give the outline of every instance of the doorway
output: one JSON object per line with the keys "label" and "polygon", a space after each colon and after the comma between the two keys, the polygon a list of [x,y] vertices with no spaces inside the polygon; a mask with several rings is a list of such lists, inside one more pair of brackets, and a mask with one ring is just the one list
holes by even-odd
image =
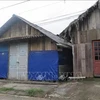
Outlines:
{"label": "doorway", "polygon": [[93,41],[93,54],[94,64],[93,62],[94,68],[94,76],[100,76],[100,41]]}
{"label": "doorway", "polygon": [[27,69],[28,70],[27,66],[28,62],[28,43],[14,43],[10,45],[10,49],[9,60],[9,79],[25,80],[27,80],[27,71],[28,73]]}

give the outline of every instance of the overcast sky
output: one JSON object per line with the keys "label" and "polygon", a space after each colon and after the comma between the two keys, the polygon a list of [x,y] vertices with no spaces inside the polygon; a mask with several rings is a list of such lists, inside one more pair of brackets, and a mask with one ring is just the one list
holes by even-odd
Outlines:
{"label": "overcast sky", "polygon": [[[5,7],[18,3],[22,2],[24,1],[0,1],[0,27],[14,14],[18,15],[40,26],[41,26],[46,29],[54,33],[54,34],[58,34],[64,30],[68,25],[68,24],[76,18],[77,18],[79,14],[80,14],[93,5],[97,0],[58,0],[60,1],[54,0],[55,1],[51,0],[52,1],[48,0],[49,1],[43,0],[45,1],[41,0],[34,0],[32,1],[24,2],[24,3],[14,6],[6,8]],[[3,9],[4,8],[6,9]]]}

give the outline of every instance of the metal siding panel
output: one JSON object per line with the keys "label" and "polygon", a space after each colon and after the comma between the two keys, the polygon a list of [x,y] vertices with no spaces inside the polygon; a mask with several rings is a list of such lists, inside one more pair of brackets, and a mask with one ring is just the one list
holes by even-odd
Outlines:
{"label": "metal siding panel", "polygon": [[7,78],[8,70],[8,45],[6,44],[0,44],[0,78]]}
{"label": "metal siding panel", "polygon": [[17,79],[17,66],[18,66],[16,62],[17,62],[18,49],[18,45],[16,44],[11,44],[10,47],[9,61],[9,79]]}
{"label": "metal siding panel", "polygon": [[4,51],[6,52],[0,52],[0,78],[7,78],[8,70],[8,51]]}
{"label": "metal siding panel", "polygon": [[9,63],[10,61],[9,66],[9,78],[11,79],[26,80],[27,80],[27,68],[28,70],[27,66],[28,60],[27,62],[28,56],[28,43],[18,43],[20,44],[17,43],[15,44],[10,45],[10,58]]}
{"label": "metal siding panel", "polygon": [[49,80],[51,81],[55,80],[58,80],[58,52],[56,51],[37,51],[39,52],[35,51],[37,52],[30,51],[29,53],[29,57],[28,70],[28,79],[31,80],[47,80],[45,81]]}
{"label": "metal siding panel", "polygon": [[27,67],[28,61],[28,43],[20,43],[19,48],[19,62],[18,75],[18,79],[21,80],[27,80],[28,75],[27,77],[28,70],[27,72],[28,69]]}

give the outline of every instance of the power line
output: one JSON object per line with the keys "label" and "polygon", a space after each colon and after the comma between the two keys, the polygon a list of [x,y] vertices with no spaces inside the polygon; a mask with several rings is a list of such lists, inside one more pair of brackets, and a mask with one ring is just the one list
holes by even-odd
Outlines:
{"label": "power line", "polygon": [[[15,6],[26,2],[30,1],[32,0],[28,0],[18,3],[8,6],[1,8],[0,9],[1,10]],[[97,0],[66,0],[63,2],[70,1],[99,1]],[[29,9],[31,10],[24,11],[27,12],[35,9]],[[47,6],[49,5],[44,5]],[[23,13],[24,13],[24,12],[20,12]],[[36,9],[38,8],[34,8]]]}
{"label": "power line", "polygon": [[[78,16],[78,14],[77,15],[69,16],[69,17],[67,16],[75,13],[70,13],[72,14],[67,14],[63,15],[50,18],[42,20],[38,22],[33,22],[36,23],[43,24],[43,22],[45,23],[55,22],[56,21],[62,20],[66,18],[68,18],[68,19],[75,16]],[[50,5],[59,3],[60,2],[55,2],[57,3],[54,3],[46,5],[32,9],[22,12],[19,14],[27,12],[34,10],[39,9],[43,7],[49,6]],[[28,0],[18,3],[8,6],[1,8],[0,9],[0,10],[8,8],[14,6],[24,3],[28,1],[29,1],[31,0]],[[81,1],[79,0],[64,0],[67,1]],[[83,1],[97,1],[95,0],[80,0]],[[78,13],[84,11],[86,10],[81,10],[83,11],[75,12]],[[56,19],[57,17],[58,18],[59,18],[61,19]],[[65,17],[63,18],[62,18],[59,17]],[[56,20],[53,20],[51,19],[55,19]],[[53,21],[50,21],[47,20],[51,20]],[[44,21],[49,21],[48,22],[46,22]]]}
{"label": "power line", "polygon": [[24,11],[19,13],[20,14],[26,13],[32,11],[42,8],[48,6],[59,3],[61,2],[55,2],[57,3],[53,3],[46,5],[40,7],[36,7],[36,8]]}
{"label": "power line", "polygon": [[[60,20],[56,18],[60,18],[60,19],[66,18],[67,17],[69,18],[69,17],[76,16],[76,15],[79,15],[81,12],[86,11],[86,10],[79,11],[74,13],[66,14],[60,16],[56,16],[56,17],[51,17],[52,18],[45,19],[37,22],[34,22],[34,23],[39,23],[39,24],[42,24],[42,23],[48,23],[48,22],[51,22],[55,20]],[[76,13],[79,13],[79,14],[76,14]],[[75,15],[72,15],[72,14],[75,14]],[[53,20],[53,19],[55,19]]]}
{"label": "power line", "polygon": [[[71,13],[71,14],[67,14],[59,16],[53,17],[39,21],[40,22],[33,22],[36,23],[44,23],[42,22],[47,23],[49,22],[43,22],[45,21],[49,21],[50,23],[49,19],[50,20],[54,19],[61,17],[67,16],[66,17],[69,15],[73,14],[75,13]],[[44,7],[54,4],[58,3],[60,2],[55,2],[57,3],[54,3],[46,5],[36,8],[32,9],[19,13],[20,14],[31,11],[39,9],[43,7]],[[76,13],[83,12],[84,11],[88,9],[86,9],[81,11],[75,12]],[[93,1],[91,0],[86,0],[89,1]],[[77,1],[80,1],[78,0],[74,0]],[[81,1],[85,1],[83,0],[81,0]],[[66,0],[64,0],[66,1],[68,1]],[[75,1],[73,0],[71,1]],[[97,0],[93,0],[95,1]],[[56,19],[58,20],[60,19]],[[69,1],[71,0],[68,0]],[[62,19],[63,18],[61,18],[61,19]]]}
{"label": "power line", "polygon": [[[46,5],[32,9],[24,11],[19,13],[20,14],[26,13],[32,11],[42,8],[48,6],[59,3],[60,3],[62,2],[58,2],[54,3]],[[64,0],[64,4],[66,1],[98,1],[96,0]]]}
{"label": "power line", "polygon": [[67,20],[74,17],[77,17],[81,14],[78,14],[76,15],[71,16],[58,19],[53,20],[51,21],[38,23],[36,23],[40,25],[43,24],[47,24],[50,23],[48,24],[55,22],[62,20],[68,19]]}
{"label": "power line", "polygon": [[30,1],[31,0],[28,0],[18,3],[8,6],[1,8],[0,9],[1,10],[9,8],[20,4]]}

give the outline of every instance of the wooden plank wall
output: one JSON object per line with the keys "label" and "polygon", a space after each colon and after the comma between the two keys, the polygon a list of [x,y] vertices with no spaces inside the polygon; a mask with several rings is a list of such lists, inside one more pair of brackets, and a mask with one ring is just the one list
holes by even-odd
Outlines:
{"label": "wooden plank wall", "polygon": [[35,51],[48,50],[57,50],[57,47],[55,42],[51,42],[53,41],[47,37],[41,37],[33,40],[32,38],[31,40],[29,44],[30,44],[29,50],[31,51]]}
{"label": "wooden plank wall", "polygon": [[4,33],[0,38],[4,38],[13,37],[19,37],[29,35],[35,36],[33,35],[38,35],[38,36],[42,34],[37,30],[28,25],[24,22],[22,21],[18,21],[17,23],[13,24],[14,25],[10,28],[9,29],[9,30]]}
{"label": "wooden plank wall", "polygon": [[[98,9],[97,9],[93,11],[92,14],[87,16],[80,25],[80,29],[77,29],[77,31],[76,35],[75,33],[73,37],[75,38],[74,39],[72,38],[74,42],[73,43],[73,63],[74,73],[80,72],[81,73],[81,76],[92,77],[93,77],[93,61],[92,46],[92,41],[95,40],[100,40],[100,10]],[[75,73],[74,76],[79,76],[80,74],[76,75]],[[72,31],[75,31],[76,29],[74,30]]]}
{"label": "wooden plank wall", "polygon": [[34,36],[39,36],[43,35],[43,37],[39,37],[30,39],[29,44],[29,50],[33,51],[40,50],[56,50],[57,49],[56,44],[56,43],[49,38],[45,36],[40,32],[34,28],[30,26],[24,22],[22,21],[18,21],[17,23],[13,24],[14,25],[10,28],[9,29],[9,30],[4,33],[0,38],[16,37],[20,37],[29,35]]}
{"label": "wooden plank wall", "polygon": [[74,70],[74,73],[80,73],[78,74],[74,74],[74,76],[80,76],[93,77],[93,61],[92,46],[92,40],[97,40],[99,39],[100,41],[100,29],[93,29],[91,30],[78,32],[81,33],[77,36],[81,37],[77,39],[81,39],[77,41],[77,44],[73,44],[73,53],[74,51],[73,56],[73,62],[74,66],[73,64],[74,68],[73,66]]}
{"label": "wooden plank wall", "polygon": [[1,38],[13,37],[17,37],[26,35],[26,24],[24,22],[20,21],[20,22],[15,23],[8,31],[3,34]]}

